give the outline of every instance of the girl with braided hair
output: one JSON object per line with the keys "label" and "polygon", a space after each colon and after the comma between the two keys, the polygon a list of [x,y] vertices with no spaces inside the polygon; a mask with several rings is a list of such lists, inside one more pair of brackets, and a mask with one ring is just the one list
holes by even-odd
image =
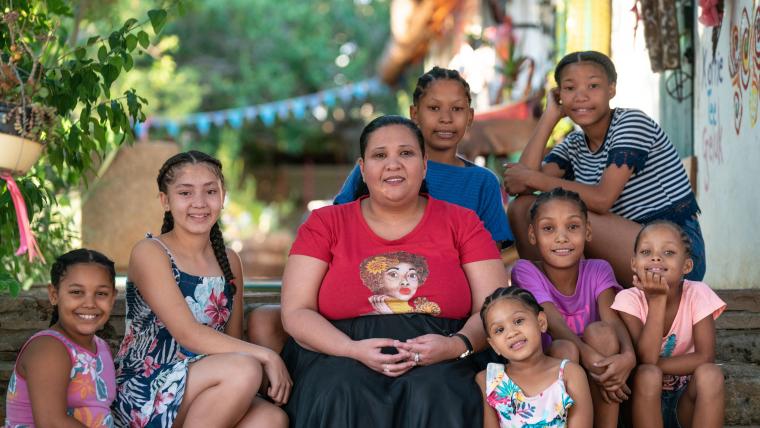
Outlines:
{"label": "girl with braided hair", "polygon": [[113,409],[117,425],[149,427],[196,426],[264,427],[287,426],[287,417],[281,409],[256,395],[264,380],[270,384],[265,393],[278,406],[287,401],[292,383],[281,358],[273,351],[241,340],[243,316],[243,277],[241,260],[235,252],[226,248],[218,222],[223,203],[225,190],[221,162],[203,152],[190,151],[175,155],[164,163],[157,177],[160,200],[165,212],[161,235],[150,236],[136,244],[131,253],[126,293],[127,311],[126,333],[116,359],[118,394]]}

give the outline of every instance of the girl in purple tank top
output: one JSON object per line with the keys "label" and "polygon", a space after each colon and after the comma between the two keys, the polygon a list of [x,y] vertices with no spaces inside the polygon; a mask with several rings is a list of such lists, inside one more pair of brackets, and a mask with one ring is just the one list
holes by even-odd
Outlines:
{"label": "girl in purple tank top", "polygon": [[551,356],[579,363],[590,375],[594,412],[594,427],[616,426],[621,402],[629,398],[630,391],[626,381],[636,362],[632,342],[621,319],[611,306],[619,287],[609,263],[605,259],[583,259],[585,245],[592,237],[587,207],[577,193],[559,188],[538,195],[530,210],[529,242],[538,249],[540,260],[518,260],[512,271],[512,283],[531,292],[545,311],[548,321],[548,333],[554,341],[544,349]]}
{"label": "girl in purple tank top", "polygon": [[6,428],[48,426],[66,420],[88,427],[113,427],[113,420],[110,410],[116,391],[113,360],[107,342],[94,335],[109,319],[116,295],[114,263],[104,255],[93,250],[79,249],[60,256],[53,265],[51,271],[51,283],[48,288],[49,298],[54,307],[51,328],[37,333],[28,340],[19,353],[8,387],[6,402]]}

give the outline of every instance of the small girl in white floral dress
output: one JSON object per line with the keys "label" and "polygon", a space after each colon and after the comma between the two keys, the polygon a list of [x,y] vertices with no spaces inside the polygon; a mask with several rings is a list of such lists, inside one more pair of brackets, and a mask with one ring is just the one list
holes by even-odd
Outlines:
{"label": "small girl in white floral dress", "polygon": [[592,425],[593,412],[589,388],[585,373],[580,366],[567,360],[561,360],[544,355],[540,335],[548,329],[546,315],[531,293],[521,288],[513,286],[500,288],[486,299],[481,310],[481,316],[488,336],[487,340],[496,353],[508,360],[508,364],[489,363],[486,371],[478,374],[477,379],[488,405],[484,407],[484,427],[490,428],[525,427],[588,427]]}

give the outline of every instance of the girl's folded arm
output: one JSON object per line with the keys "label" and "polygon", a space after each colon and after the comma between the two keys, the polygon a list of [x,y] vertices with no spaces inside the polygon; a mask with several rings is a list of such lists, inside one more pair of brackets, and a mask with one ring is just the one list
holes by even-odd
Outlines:
{"label": "girl's folded arm", "polygon": [[712,313],[698,322],[693,326],[694,352],[676,356],[664,358],[660,358],[657,364],[664,374],[678,375],[681,376],[693,374],[697,367],[706,363],[713,363],[715,360],[715,326]]}
{"label": "girl's folded arm", "polygon": [[597,300],[600,313],[600,319],[612,326],[617,336],[620,348],[620,354],[628,354],[635,359],[635,353],[629,332],[616,311],[611,308],[613,302],[615,297],[615,293],[611,287],[601,292]]}
{"label": "girl's folded arm", "polygon": [[562,339],[570,341],[578,347],[581,357],[581,362],[584,368],[588,369],[596,362],[604,357],[585,343],[568,327],[564,318],[553,303],[549,302],[540,303],[547,315],[548,325],[548,331],[554,340]]}
{"label": "girl's folded arm", "polygon": [[66,414],[68,388],[70,381],[71,361],[69,353],[64,345],[54,338],[42,336],[35,339],[27,346],[19,363],[22,368],[23,376],[27,383],[35,425],[40,428],[80,428],[85,427],[80,422]]}
{"label": "girl's folded arm", "polygon": [[[544,155],[544,150],[554,128],[562,116],[548,108],[541,117],[535,128],[535,130],[523,151],[520,157],[520,163],[533,170],[538,171],[542,171],[542,162]],[[553,96],[550,93],[549,97]]]}
{"label": "girl's folded arm", "polygon": [[566,386],[568,392],[575,402],[573,406],[569,408],[568,428],[573,428],[588,427],[592,426],[593,414],[593,408],[589,385],[585,372],[580,366],[571,362],[566,364],[564,373]]}

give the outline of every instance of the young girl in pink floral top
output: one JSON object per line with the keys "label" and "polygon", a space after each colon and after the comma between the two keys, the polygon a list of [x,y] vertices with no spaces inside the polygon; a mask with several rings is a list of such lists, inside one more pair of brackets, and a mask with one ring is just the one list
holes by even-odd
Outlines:
{"label": "young girl in pink floral top", "polygon": [[64,421],[70,422],[69,426],[84,426],[92,428],[113,427],[110,406],[115,397],[115,381],[113,360],[107,343],[94,335],[109,319],[116,293],[114,282],[115,273],[113,262],[97,251],[78,249],[58,257],[51,270],[51,284],[48,289],[50,301],[55,307],[51,328],[37,333],[28,340],[19,354],[7,389],[5,428],[28,428],[36,426],[47,426]]}

